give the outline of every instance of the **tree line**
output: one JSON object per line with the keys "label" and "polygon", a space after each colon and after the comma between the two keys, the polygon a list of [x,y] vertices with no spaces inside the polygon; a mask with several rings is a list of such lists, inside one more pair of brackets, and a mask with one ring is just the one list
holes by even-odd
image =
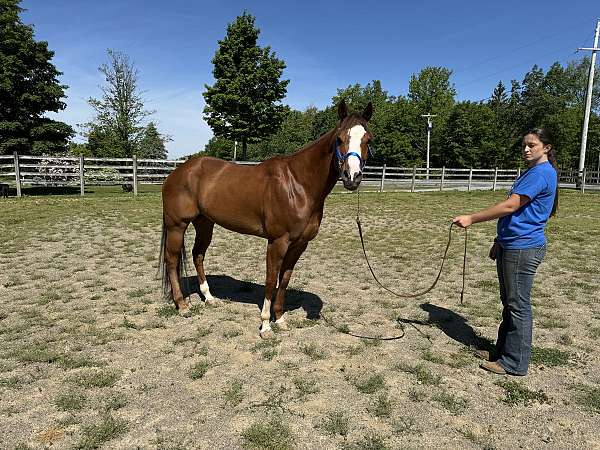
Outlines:
{"label": "tree line", "polygon": [[[512,168],[521,166],[520,139],[527,130],[541,126],[553,131],[560,167],[578,167],[581,133],[589,58],[569,62],[565,67],[556,62],[545,72],[535,65],[520,81],[512,81],[510,88],[499,82],[488,99],[477,101],[456,101],[456,91],[450,81],[452,71],[443,67],[428,67],[410,78],[407,96],[395,96],[383,89],[380,81],[375,80],[365,86],[355,84],[339,90],[325,109],[310,107],[301,111],[286,107],[279,130],[267,138],[249,145],[248,160],[262,160],[277,154],[292,153],[334,127],[337,122],[335,105],[343,98],[356,110],[361,110],[370,100],[374,105],[374,115],[369,124],[375,137],[372,143],[374,154],[370,160],[372,165],[405,166],[425,166],[427,121],[420,115],[428,113],[436,114],[431,135],[430,166],[435,167],[451,167]],[[588,136],[587,166],[596,170],[600,154],[600,93],[595,89]],[[215,135],[205,147],[206,154],[228,159],[233,158],[234,140]]]}
{"label": "tree line", "polygon": [[[488,98],[478,101],[457,101],[457,91],[451,80],[452,70],[445,67],[426,67],[410,78],[406,95],[396,95],[385,90],[378,79],[364,86],[357,84],[338,89],[328,106],[321,109],[311,106],[300,112],[284,104],[289,80],[282,80],[285,63],[268,47],[258,46],[259,30],[252,15],[245,12],[229,24],[212,60],[214,84],[204,86],[204,118],[213,131],[213,138],[197,153],[232,159],[235,145],[239,142],[238,159],[262,160],[275,155],[294,152],[335,126],[337,122],[336,105],[343,98],[354,110],[362,110],[370,100],[375,107],[370,124],[374,135],[372,165],[421,166],[425,164],[427,123],[422,114],[435,114],[431,139],[430,165],[434,167],[515,167],[521,164],[519,148],[521,135],[529,128],[541,126],[551,129],[555,137],[559,164],[563,167],[577,167],[588,70],[591,59],[584,58],[562,65],[556,62],[546,71],[535,65],[520,81],[514,80],[507,87],[500,81]],[[79,125],[85,143],[74,143],[75,130],[69,125],[46,117],[45,113],[63,111],[66,86],[57,80],[61,74],[51,62],[53,55],[46,42],[34,40],[33,26],[22,24],[20,0],[0,0],[0,154],[83,154],[88,156],[165,158],[169,136],[160,132],[151,117],[153,113],[145,108],[136,67],[126,54],[113,50],[107,52],[108,61],[98,68],[104,79],[101,97],[87,99],[95,117],[90,122]],[[588,139],[588,167],[592,168],[600,158],[600,90],[596,87],[593,97]]]}

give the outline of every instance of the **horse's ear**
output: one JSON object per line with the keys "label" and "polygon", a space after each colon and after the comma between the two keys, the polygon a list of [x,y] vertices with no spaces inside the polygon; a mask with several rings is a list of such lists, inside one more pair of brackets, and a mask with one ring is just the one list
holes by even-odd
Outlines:
{"label": "horse's ear", "polygon": [[373,111],[373,107],[372,102],[369,102],[364,111],[362,114],[363,118],[367,121],[369,121],[372,116]]}
{"label": "horse's ear", "polygon": [[342,120],[347,117],[348,113],[348,109],[344,99],[342,99],[338,106],[338,115],[340,120]]}

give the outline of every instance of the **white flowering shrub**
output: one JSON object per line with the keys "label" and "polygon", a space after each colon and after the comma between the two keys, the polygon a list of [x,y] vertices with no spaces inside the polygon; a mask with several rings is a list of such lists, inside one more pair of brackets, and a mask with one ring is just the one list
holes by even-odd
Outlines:
{"label": "white flowering shrub", "polygon": [[[39,181],[59,183],[65,183],[77,179],[71,175],[79,174],[79,166],[77,160],[71,160],[55,159],[47,155],[42,155],[38,163],[38,167],[37,171],[39,175],[33,177],[34,181]],[[25,169],[21,169],[22,173]]]}
{"label": "white flowering shrub", "polygon": [[116,169],[112,168],[103,168],[101,169],[94,169],[85,171],[85,179],[91,183],[96,182],[108,182],[116,184],[121,184],[124,179],[123,175]]}

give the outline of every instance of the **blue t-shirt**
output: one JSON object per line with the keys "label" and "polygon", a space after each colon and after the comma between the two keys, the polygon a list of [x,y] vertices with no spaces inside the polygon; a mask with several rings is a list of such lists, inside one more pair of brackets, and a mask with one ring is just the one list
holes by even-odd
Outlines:
{"label": "blue t-shirt", "polygon": [[504,249],[517,249],[539,247],[546,243],[544,228],[552,210],[557,186],[557,174],[553,166],[547,161],[528,168],[515,182],[507,195],[517,194],[528,196],[531,201],[513,213],[499,219],[497,225],[498,242]]}

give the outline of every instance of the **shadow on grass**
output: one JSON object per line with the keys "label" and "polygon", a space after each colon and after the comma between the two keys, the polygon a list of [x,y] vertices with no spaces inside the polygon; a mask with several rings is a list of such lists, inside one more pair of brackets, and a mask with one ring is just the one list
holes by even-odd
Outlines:
{"label": "shadow on grass", "polygon": [[[22,186],[22,194],[24,197],[41,196],[71,196],[80,195],[80,185],[62,186],[28,186]],[[123,184],[107,185],[101,185],[85,184],[84,196],[105,196],[120,195],[133,197],[132,188],[130,184],[126,183],[130,188],[124,188]],[[138,194],[160,193],[161,185],[138,185]],[[17,192],[15,187],[10,186],[8,192],[8,197],[17,197]]]}
{"label": "shadow on grass", "polygon": [[413,325],[433,326],[438,328],[446,334],[450,338],[468,347],[472,347],[478,350],[494,351],[495,347],[491,341],[476,334],[474,330],[468,323],[467,319],[451,310],[428,303],[423,303],[419,307],[430,315],[428,320],[399,319],[401,322]]}
{"label": "shadow on grass", "polygon": [[[75,195],[80,194],[80,186],[25,186],[22,189],[22,196],[34,196],[57,195]],[[16,188],[14,191],[16,197]]]}
{"label": "shadow on grass", "polygon": [[[232,277],[224,275],[207,275],[207,281],[210,287],[211,293],[216,297],[222,299],[227,299],[237,303],[256,304],[260,311],[264,302],[264,285],[246,281],[238,280]],[[292,311],[301,308],[305,311],[308,319],[315,320],[320,318],[320,313],[323,307],[323,303],[319,296],[309,292],[292,289],[287,289],[284,307],[284,311]],[[194,292],[202,296],[200,292],[198,279],[195,275],[182,278],[182,292],[185,298]]]}

